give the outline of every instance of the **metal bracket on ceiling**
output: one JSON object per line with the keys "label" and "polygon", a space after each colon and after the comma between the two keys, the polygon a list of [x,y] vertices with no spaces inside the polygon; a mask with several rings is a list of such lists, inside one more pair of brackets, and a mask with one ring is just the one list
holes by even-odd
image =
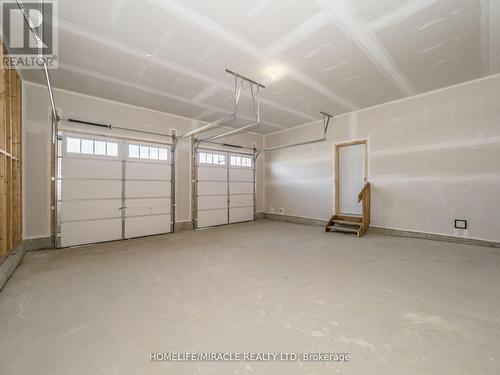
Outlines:
{"label": "metal bracket on ceiling", "polygon": [[327,132],[330,124],[330,120],[334,117],[330,114],[325,112],[319,112],[323,117],[323,135],[321,138],[308,141],[300,142],[287,145],[279,146],[275,146],[259,150],[255,153],[257,158],[260,153],[276,150],[289,148],[294,147],[311,144],[326,141],[327,137]]}
{"label": "metal bracket on ceiling", "polygon": [[255,118],[255,122],[237,129],[234,129],[224,133],[212,136],[208,138],[199,140],[196,142],[202,142],[216,139],[241,132],[261,124],[260,105],[260,90],[266,87],[265,86],[251,79],[233,71],[226,69],[225,72],[234,76],[234,112],[227,116],[186,133],[178,138],[181,139],[187,138],[199,133],[205,132],[220,125],[226,121],[236,119],[238,118],[238,111],[243,90],[244,83],[249,84]]}
{"label": "metal bracket on ceiling", "polygon": [[254,112],[257,122],[260,123],[260,89],[263,88],[265,89],[265,86],[253,80],[232,71],[226,68],[226,73],[230,74],[234,76],[235,86],[235,113],[237,113],[242,92],[243,85],[244,81],[248,83],[250,87],[250,91],[252,99]]}
{"label": "metal bracket on ceiling", "polygon": [[330,120],[334,117],[330,114],[322,111],[319,113],[322,114],[323,118],[324,138],[325,137],[326,139],[326,136],[330,122]]}

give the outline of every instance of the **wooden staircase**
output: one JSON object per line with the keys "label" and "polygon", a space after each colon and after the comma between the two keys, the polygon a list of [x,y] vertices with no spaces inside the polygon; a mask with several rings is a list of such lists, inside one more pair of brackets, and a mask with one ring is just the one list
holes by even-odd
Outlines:
{"label": "wooden staircase", "polygon": [[362,215],[353,215],[337,214],[333,215],[325,227],[325,231],[328,232],[334,231],[336,232],[357,234],[358,239],[367,233],[370,222],[371,184],[367,182],[361,191],[358,195],[358,202],[362,202]]}
{"label": "wooden staircase", "polygon": [[360,230],[362,226],[362,216],[344,215],[333,215],[326,226],[325,229],[326,232],[334,231],[338,232],[355,234],[360,238]]}

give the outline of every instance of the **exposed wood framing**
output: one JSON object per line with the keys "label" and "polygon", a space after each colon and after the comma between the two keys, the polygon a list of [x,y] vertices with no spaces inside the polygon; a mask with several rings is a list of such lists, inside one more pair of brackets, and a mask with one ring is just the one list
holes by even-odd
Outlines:
{"label": "exposed wood framing", "polygon": [[[0,82],[0,263],[13,251],[22,239],[22,200],[21,196],[22,182],[22,160],[21,105],[22,101],[20,77],[14,69],[5,69],[2,63]],[[6,52],[2,42],[2,47],[0,51],[0,61],[3,61],[3,57]]]}
{"label": "exposed wood framing", "polygon": [[366,182],[361,192],[359,193],[357,198],[358,202],[362,203],[362,224],[360,229],[358,232],[358,237],[365,235],[368,230],[370,224],[371,218],[371,186],[369,182]]}

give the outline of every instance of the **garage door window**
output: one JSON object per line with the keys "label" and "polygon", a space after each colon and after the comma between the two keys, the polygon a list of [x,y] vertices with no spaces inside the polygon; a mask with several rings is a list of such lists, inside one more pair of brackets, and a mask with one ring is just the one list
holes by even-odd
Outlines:
{"label": "garage door window", "polygon": [[168,160],[168,150],[165,148],[149,146],[129,144],[129,152],[128,154],[130,158],[136,158],[152,160],[157,160],[164,161]]}
{"label": "garage door window", "polygon": [[210,153],[199,152],[199,162],[200,164],[211,165],[225,165],[225,155]]}
{"label": "garage door window", "polygon": [[109,142],[87,139],[68,137],[66,144],[66,151],[69,153],[83,154],[90,155],[105,156],[118,157],[118,144],[114,142]]}
{"label": "garage door window", "polygon": [[252,167],[252,159],[249,157],[235,156],[231,156],[230,158],[230,162],[231,166],[244,167]]}

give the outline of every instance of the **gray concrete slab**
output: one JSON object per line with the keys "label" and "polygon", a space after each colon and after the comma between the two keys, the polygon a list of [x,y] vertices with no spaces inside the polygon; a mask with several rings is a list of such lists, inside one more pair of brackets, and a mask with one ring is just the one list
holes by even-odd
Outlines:
{"label": "gray concrete slab", "polygon": [[[5,374],[251,374],[499,374],[500,369],[500,249],[372,234],[357,240],[354,236],[323,232],[323,228],[263,220],[257,222],[72,249],[30,252],[0,294],[0,373]],[[149,352],[349,352],[353,358],[347,363],[274,362],[200,363],[149,362]]]}

